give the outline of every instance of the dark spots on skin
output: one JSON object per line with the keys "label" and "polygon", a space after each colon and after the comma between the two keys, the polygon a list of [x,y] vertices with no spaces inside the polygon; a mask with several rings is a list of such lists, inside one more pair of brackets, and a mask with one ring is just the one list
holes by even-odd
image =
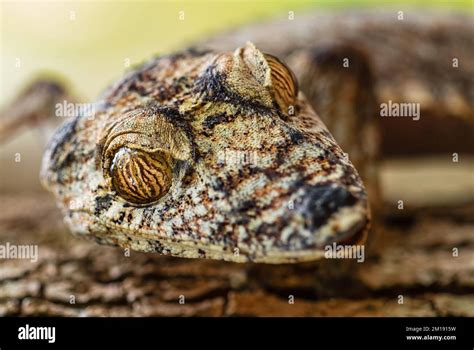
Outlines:
{"label": "dark spots on skin", "polygon": [[291,127],[289,127],[287,131],[289,136],[292,143],[297,145],[303,142],[305,138],[303,132],[295,128]]}
{"label": "dark spots on skin", "polygon": [[192,88],[193,82],[189,77],[185,76],[181,76],[173,80],[172,85],[172,87],[176,90],[181,90],[185,88]]}
{"label": "dark spots on skin", "polygon": [[240,109],[240,114],[257,114],[265,116],[270,116],[275,114],[275,109],[264,105],[258,101],[247,99],[227,88],[227,84],[223,75],[215,70],[215,66],[210,65],[200,77],[196,81],[194,87],[194,94],[201,96],[204,102],[224,102],[232,105]]}
{"label": "dark spots on skin", "polygon": [[226,194],[228,194],[228,190],[224,182],[221,178],[216,178],[215,181],[212,182],[211,185],[214,191],[219,192]]}
{"label": "dark spots on skin", "polygon": [[198,249],[198,253],[200,258],[205,258],[206,256],[206,254],[204,250],[200,249]]}
{"label": "dark spots on skin", "polygon": [[201,176],[195,172],[191,171],[192,167],[190,166],[188,166],[185,176],[183,177],[181,181],[183,189],[184,188],[188,188],[193,185],[193,183]]}
{"label": "dark spots on skin", "polygon": [[74,148],[72,147],[71,149],[67,154],[62,161],[57,164],[57,168],[60,169],[68,168],[69,167],[77,161],[77,160],[76,156],[74,152]]}
{"label": "dark spots on skin", "polygon": [[263,171],[264,175],[271,181],[277,180],[281,175],[276,169],[270,168],[264,168]]}
{"label": "dark spots on skin", "polygon": [[231,174],[227,173],[222,175],[225,176],[225,179],[221,177],[216,177],[216,178],[211,185],[215,191],[222,192],[220,193],[228,194],[232,191],[233,187],[234,180]]}
{"label": "dark spots on skin", "polygon": [[[146,207],[148,208],[143,208],[142,214],[143,216],[143,221],[146,222],[151,221],[155,212],[155,210],[154,208],[150,208]],[[130,223],[130,220],[129,221]]]}
{"label": "dark spots on skin", "polygon": [[163,253],[164,249],[163,245],[160,242],[156,241],[149,241],[150,245],[155,253],[159,253],[159,254]]}
{"label": "dark spots on skin", "polygon": [[[345,170],[345,174],[346,175],[341,178],[341,183],[346,186],[353,186],[360,187],[361,185],[359,176],[356,171],[355,168],[351,167],[346,167]],[[362,193],[361,191],[361,197],[365,198],[366,194],[364,190]]]}
{"label": "dark spots on skin", "polygon": [[244,226],[248,224],[249,224],[250,220],[250,218],[246,216],[240,216],[242,217],[238,217],[235,221],[235,224],[238,225],[244,225]]}
{"label": "dark spots on skin", "polygon": [[184,115],[180,113],[178,109],[167,106],[162,106],[155,103],[151,103],[146,106],[146,114],[151,116],[154,115],[159,114],[163,116],[171,123],[176,126],[181,127],[185,127],[186,125],[184,122]]}
{"label": "dark spots on skin", "polygon": [[121,213],[120,211],[119,217],[116,219],[112,220],[113,223],[118,224],[122,224],[125,217],[125,213],[123,210]]}
{"label": "dark spots on skin", "polygon": [[319,160],[322,161],[326,160],[329,164],[333,166],[337,164],[339,160],[335,153],[335,148],[329,148],[322,143],[318,141],[314,145],[321,150],[321,154],[318,157]]}
{"label": "dark spots on skin", "polygon": [[245,225],[249,223],[251,219],[257,215],[256,210],[256,201],[254,200],[246,200],[242,202],[238,204],[239,205],[230,212],[232,212],[231,217],[235,220],[233,220],[236,225]]}
{"label": "dark spots on skin", "polygon": [[333,166],[335,166],[339,161],[339,160],[332,152],[328,152],[327,156],[326,154],[326,159],[327,159],[329,164]]}
{"label": "dark spots on skin", "polygon": [[304,196],[299,199],[295,206],[301,213],[305,220],[305,228],[312,230],[317,229],[325,224],[329,218],[341,208],[354,205],[358,200],[354,195],[343,187],[328,183],[304,187]]}
{"label": "dark spots on skin", "polygon": [[[323,170],[329,172],[338,164],[341,164],[341,161],[336,154],[336,146],[331,147],[325,146],[318,140],[314,145],[321,150],[321,154],[318,156],[318,160],[321,164]],[[347,186],[353,186],[360,187],[361,185],[359,176],[356,171],[354,167],[350,166],[344,166],[343,170],[344,174],[340,179],[341,184]]]}
{"label": "dark spots on skin", "polygon": [[225,113],[219,113],[219,114],[207,117],[205,121],[203,122],[203,126],[206,128],[211,129],[215,126],[224,122],[230,122],[234,117]]}
{"label": "dark spots on skin", "polygon": [[305,184],[307,180],[307,176],[301,176],[301,175],[291,184],[290,188],[290,192],[295,192],[305,185]]}
{"label": "dark spots on skin", "polygon": [[281,166],[285,161],[287,158],[288,153],[286,148],[279,148],[276,155],[275,160],[275,165],[273,166],[277,167]]}
{"label": "dark spots on skin", "polygon": [[51,152],[49,165],[50,166],[48,170],[57,174],[57,183],[62,184],[69,182],[74,179],[72,173],[67,170],[77,164],[84,163],[89,158],[94,156],[94,151],[81,153],[81,145],[79,144],[75,135],[77,131],[77,124],[81,117],[81,115],[77,115],[74,119],[63,124],[53,137],[48,148]]}
{"label": "dark spots on skin", "polygon": [[[79,117],[75,117],[74,119],[62,125],[58,131],[54,135],[48,147],[51,151],[51,159],[53,160],[51,163],[51,170],[56,171],[65,165],[63,162],[58,162],[59,158],[64,151],[66,142],[71,141],[76,131],[76,127]],[[68,165],[72,160],[72,149],[64,159],[67,159]]]}
{"label": "dark spots on skin", "polygon": [[131,92],[135,92],[141,96],[145,96],[150,92],[147,90],[147,86],[142,82],[141,75],[138,75],[138,79],[131,81],[130,86],[129,84],[128,91]]}
{"label": "dark spots on skin", "polygon": [[[203,102],[221,102],[232,105],[238,109],[234,115],[230,115],[222,113],[208,117],[203,123],[204,128],[211,129],[220,124],[231,122],[239,115],[257,115],[271,117],[277,116],[283,120],[287,120],[287,116],[283,113],[275,106],[269,107],[254,99],[250,100],[228,89],[228,85],[225,77],[221,72],[217,72],[215,66],[212,65],[207,68],[203,74],[196,79],[193,90],[193,95],[200,96]],[[303,134],[296,129],[292,129],[288,132],[293,143],[299,143],[303,138]]]}
{"label": "dark spots on skin", "polygon": [[258,166],[249,165],[248,167],[244,168],[244,170],[240,169],[239,170],[239,176],[253,177],[256,175],[264,173],[267,168],[258,167]]}
{"label": "dark spots on skin", "polygon": [[234,211],[239,212],[246,212],[251,209],[254,209],[255,207],[255,201],[251,200],[246,200],[242,202],[234,209]]}
{"label": "dark spots on skin", "polygon": [[144,97],[153,97],[157,102],[162,103],[167,102],[171,100],[183,92],[188,88],[192,87],[192,79],[184,76],[180,76],[175,78],[171,81],[166,84],[158,81],[155,83],[150,83],[150,81],[146,81],[140,84],[141,85],[146,86],[139,94]]}
{"label": "dark spots on skin", "polygon": [[169,88],[173,93],[173,95],[176,95],[188,88],[192,87],[192,81],[189,77],[185,76],[179,76],[172,81],[169,87]]}
{"label": "dark spots on skin", "polygon": [[[168,84],[150,84],[149,80],[142,82],[134,82],[131,88],[132,91],[136,91],[142,96],[150,97],[151,95],[156,100],[162,103],[170,100],[181,93],[186,89],[192,87],[192,79],[185,76],[181,76],[174,79]],[[133,88],[137,85],[144,88],[140,90]]]}
{"label": "dark spots on skin", "polygon": [[111,195],[107,194],[108,195],[96,197],[95,200],[96,203],[95,208],[95,215],[98,216],[100,215],[102,211],[104,211],[108,210],[111,206],[113,202],[113,198]]}

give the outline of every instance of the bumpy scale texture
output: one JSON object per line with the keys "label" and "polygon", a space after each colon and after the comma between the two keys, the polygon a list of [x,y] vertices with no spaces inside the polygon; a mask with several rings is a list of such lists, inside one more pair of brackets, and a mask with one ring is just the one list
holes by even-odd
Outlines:
{"label": "bumpy scale texture", "polygon": [[370,218],[365,190],[355,169],[298,89],[297,82],[289,69],[275,57],[264,54],[249,43],[233,52],[187,51],[154,59],[132,71],[105,92],[95,107],[95,116],[80,115],[64,124],[56,133],[45,154],[41,174],[43,184],[55,195],[72,232],[104,244],[118,245],[140,251],[190,258],[208,258],[239,262],[287,263],[319,259],[324,255],[324,247],[334,242],[352,244],[364,242]]}

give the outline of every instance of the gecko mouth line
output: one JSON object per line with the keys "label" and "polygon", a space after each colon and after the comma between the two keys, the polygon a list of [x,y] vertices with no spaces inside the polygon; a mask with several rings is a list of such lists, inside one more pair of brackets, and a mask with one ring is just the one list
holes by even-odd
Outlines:
{"label": "gecko mouth line", "polygon": [[[333,245],[340,246],[357,246],[363,244],[366,238],[369,226],[369,220],[361,220],[350,228],[339,235],[345,237],[338,240],[330,241],[323,245],[308,246],[300,250],[293,250],[279,249],[261,252],[263,251],[254,252],[236,249],[223,249],[217,245],[207,245],[195,240],[181,240],[177,238],[158,236],[154,233],[148,232],[137,232],[136,230],[126,229],[110,222],[98,222],[103,227],[102,234],[97,233],[96,238],[111,239],[113,237],[118,240],[113,240],[115,245],[122,246],[139,242],[142,247],[145,245],[149,247],[145,251],[152,252],[157,251],[164,255],[175,255],[176,250],[186,250],[186,255],[180,253],[181,256],[191,258],[201,256],[204,251],[207,256],[213,256],[226,261],[232,261],[262,263],[289,263],[309,261],[316,259],[314,258],[324,256],[326,247]],[[94,217],[92,213],[86,209],[76,209],[70,210],[70,214],[74,213],[86,215],[91,219]],[[99,239],[97,243],[105,243]]]}

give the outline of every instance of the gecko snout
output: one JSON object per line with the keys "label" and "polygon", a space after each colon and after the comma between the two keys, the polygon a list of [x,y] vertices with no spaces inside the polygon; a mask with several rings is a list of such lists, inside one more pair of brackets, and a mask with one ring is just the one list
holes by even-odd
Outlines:
{"label": "gecko snout", "polygon": [[295,207],[297,219],[302,225],[304,230],[315,233],[314,240],[310,240],[315,246],[320,248],[328,244],[336,243],[341,244],[359,244],[364,242],[369,224],[369,220],[367,216],[367,203],[364,197],[359,197],[357,192],[351,192],[345,185],[334,183],[321,183],[323,184],[309,185],[303,188],[303,195],[295,202]]}

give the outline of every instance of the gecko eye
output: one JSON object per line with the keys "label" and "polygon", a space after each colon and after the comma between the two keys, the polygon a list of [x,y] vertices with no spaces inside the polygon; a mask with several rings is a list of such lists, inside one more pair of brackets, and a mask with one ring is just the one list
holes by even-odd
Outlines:
{"label": "gecko eye", "polygon": [[282,111],[286,113],[291,105],[294,105],[298,94],[298,84],[295,76],[289,67],[284,63],[274,56],[269,54],[263,54],[270,69],[272,91],[275,101]]}
{"label": "gecko eye", "polygon": [[[96,148],[96,166],[102,169],[106,187],[128,202],[138,205],[149,204],[157,201],[170,191],[173,181],[177,182],[184,166],[176,167],[177,163],[189,165],[192,159],[191,148],[191,143],[183,129],[171,123],[164,113],[171,113],[167,110],[154,107],[136,109],[125,114],[118,118],[111,119],[100,135]],[[176,181],[173,176],[177,176]]]}
{"label": "gecko eye", "polygon": [[[267,106],[276,105],[284,114],[293,115],[294,111],[292,107],[296,104],[298,93],[298,86],[296,77],[288,66],[273,55],[267,54],[260,51],[251,43],[247,43],[245,47],[237,49],[234,53],[232,58],[225,56],[219,56],[217,67],[222,70],[227,72],[228,79],[227,84],[234,88],[237,93],[243,93],[248,97],[259,99]],[[241,78],[246,76],[247,71],[253,79],[247,79],[244,85]],[[265,93],[262,93],[261,87],[264,87]]]}
{"label": "gecko eye", "polygon": [[130,149],[126,147],[122,147],[116,153],[111,164],[110,173],[113,188],[119,196],[128,201],[135,204],[145,204],[155,202],[169,191],[172,181],[172,170],[170,164],[171,160],[162,152],[149,153],[139,150]]}

